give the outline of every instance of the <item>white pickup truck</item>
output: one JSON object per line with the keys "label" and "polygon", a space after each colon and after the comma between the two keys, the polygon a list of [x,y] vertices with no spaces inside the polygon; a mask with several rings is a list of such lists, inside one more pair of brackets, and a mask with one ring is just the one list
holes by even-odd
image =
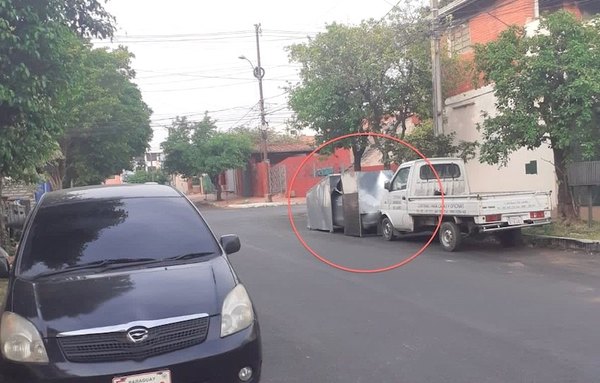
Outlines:
{"label": "white pickup truck", "polygon": [[398,234],[433,230],[437,225],[441,210],[441,194],[444,194],[444,213],[439,232],[439,240],[444,250],[451,251],[458,249],[464,237],[482,233],[495,233],[503,245],[511,246],[520,240],[520,228],[541,225],[550,223],[551,205],[550,192],[515,192],[493,193],[474,193],[470,191],[464,163],[461,159],[449,158],[437,158],[429,160],[441,179],[442,191],[430,166],[423,160],[410,161],[402,164],[397,170],[390,181],[385,182],[385,191],[380,202],[380,221],[383,238],[392,241]]}

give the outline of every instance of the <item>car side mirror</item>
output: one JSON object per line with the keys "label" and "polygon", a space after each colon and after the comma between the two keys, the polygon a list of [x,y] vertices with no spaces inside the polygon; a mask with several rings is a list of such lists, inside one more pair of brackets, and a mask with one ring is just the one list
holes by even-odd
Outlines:
{"label": "car side mirror", "polygon": [[226,254],[231,254],[235,253],[239,251],[241,247],[241,244],[238,236],[236,235],[231,234],[227,235],[224,235],[220,237],[220,242]]}
{"label": "car side mirror", "polygon": [[389,191],[391,190],[391,181],[385,181],[384,184],[384,188]]}

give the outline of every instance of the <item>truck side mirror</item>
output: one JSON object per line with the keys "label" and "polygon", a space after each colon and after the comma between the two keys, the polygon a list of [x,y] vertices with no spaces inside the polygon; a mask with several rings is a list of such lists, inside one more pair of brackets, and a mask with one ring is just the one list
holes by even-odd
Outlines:
{"label": "truck side mirror", "polygon": [[384,188],[389,191],[391,190],[391,181],[385,181],[384,184]]}

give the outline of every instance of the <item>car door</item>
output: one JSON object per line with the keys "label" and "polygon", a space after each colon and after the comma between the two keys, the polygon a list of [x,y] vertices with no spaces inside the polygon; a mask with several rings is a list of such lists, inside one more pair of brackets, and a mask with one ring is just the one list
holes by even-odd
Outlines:
{"label": "car door", "polygon": [[413,227],[412,220],[408,213],[407,188],[411,167],[405,167],[398,170],[391,182],[388,199],[389,203],[389,216],[396,229],[400,231],[412,231]]}

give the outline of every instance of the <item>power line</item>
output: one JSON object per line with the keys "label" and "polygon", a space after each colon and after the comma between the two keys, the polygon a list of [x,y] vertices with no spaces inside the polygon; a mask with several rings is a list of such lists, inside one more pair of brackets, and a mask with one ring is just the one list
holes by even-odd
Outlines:
{"label": "power line", "polygon": [[[149,38],[128,38],[130,37],[115,38],[109,41],[105,40],[93,40],[93,43],[100,44],[108,44],[112,45],[119,44],[135,44],[158,43],[200,42],[208,42],[228,40],[244,40],[253,38],[253,34],[248,34],[244,35],[215,35],[210,37],[204,36],[199,36],[195,37],[191,35],[188,37],[172,37],[168,35],[162,35],[161,37]],[[272,37],[264,40],[268,42],[285,41],[293,41],[305,39],[311,35],[306,36],[287,34],[265,34],[266,37]]]}
{"label": "power line", "polygon": [[228,87],[241,85],[245,85],[250,84],[255,82],[251,80],[248,81],[229,84],[224,84],[212,86],[198,87],[189,88],[169,89],[158,89],[144,90],[143,93],[167,92],[188,91],[211,89],[224,87]]}
{"label": "power line", "polygon": [[243,115],[240,119],[233,123],[229,129],[231,129],[235,127],[241,121],[245,118],[258,106],[259,102],[258,102],[252,106],[253,107],[249,109],[247,113]]}

